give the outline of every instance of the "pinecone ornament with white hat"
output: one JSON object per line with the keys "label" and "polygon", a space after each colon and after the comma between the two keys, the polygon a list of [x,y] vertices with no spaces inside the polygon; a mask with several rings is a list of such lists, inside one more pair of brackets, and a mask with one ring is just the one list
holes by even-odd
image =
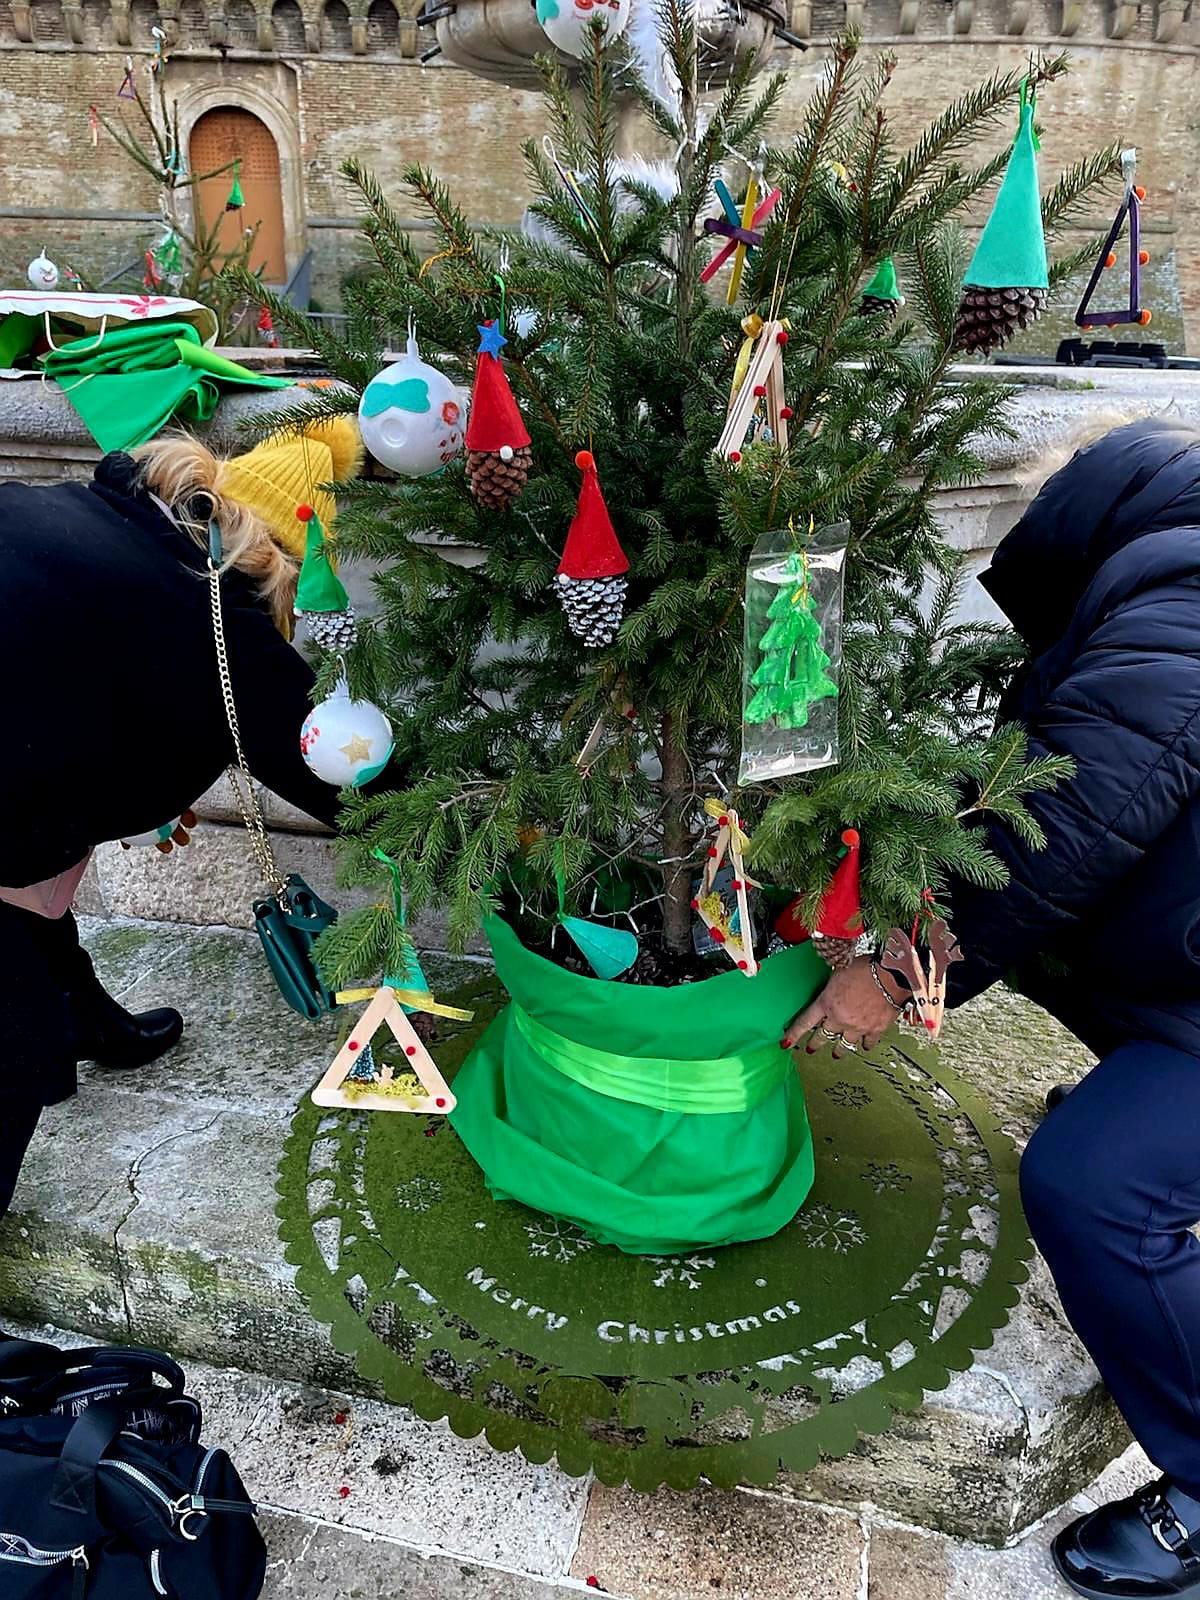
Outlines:
{"label": "pinecone ornament with white hat", "polygon": [[623,617],[629,562],[615,533],[599,483],[594,456],[584,449],[575,456],[576,465],[584,473],[577,504],[555,579],[556,590],[571,629],[589,648],[601,648],[613,642]]}
{"label": "pinecone ornament with white hat", "polygon": [[480,342],[465,439],[467,479],[472,493],[480,503],[494,510],[504,510],[524,489],[532,463],[531,443],[499,354],[506,341],[497,321],[491,320],[479,326]]}

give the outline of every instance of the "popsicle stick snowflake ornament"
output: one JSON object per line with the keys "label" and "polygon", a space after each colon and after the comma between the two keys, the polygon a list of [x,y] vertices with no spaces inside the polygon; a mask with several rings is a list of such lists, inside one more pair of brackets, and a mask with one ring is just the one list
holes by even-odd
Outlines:
{"label": "popsicle stick snowflake ornament", "polygon": [[[1150,262],[1150,253],[1140,246],[1140,209],[1146,191],[1136,184],[1136,149],[1123,150],[1121,157],[1125,189],[1123,198],[1075,315],[1075,323],[1086,332],[1100,326],[1114,328],[1120,325],[1148,326],[1152,318],[1151,310],[1141,307],[1141,268]],[[1128,300],[1125,308],[1111,311],[1092,311],[1090,307],[1103,273],[1117,265],[1116,244],[1128,223]]]}
{"label": "popsicle stick snowflake ornament", "polygon": [[[718,830],[714,841],[709,847],[698,893],[692,902],[692,908],[704,924],[714,942],[718,944],[737,968],[749,977],[757,974],[759,966],[753,947],[753,927],[749,911],[748,890],[752,882],[746,875],[743,853],[750,840],[741,828],[736,810],[710,798],[705,804],[706,813],[718,823]],[[736,928],[715,885],[715,881],[727,857],[734,872],[730,887],[734,894],[737,911]]]}
{"label": "popsicle stick snowflake ornament", "polygon": [[763,322],[753,349],[744,379],[733,393],[725,426],[715,452],[735,464],[741,460],[741,449],[759,405],[765,403],[766,417],[776,443],[784,453],[788,448],[788,422],[793,414],[785,402],[783,352],[790,335],[780,320]]}

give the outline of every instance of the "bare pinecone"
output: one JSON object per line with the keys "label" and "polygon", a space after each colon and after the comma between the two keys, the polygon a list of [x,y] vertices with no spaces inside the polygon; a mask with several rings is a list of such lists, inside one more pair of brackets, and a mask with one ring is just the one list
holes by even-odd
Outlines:
{"label": "bare pinecone", "polygon": [[900,302],[894,299],[864,294],[859,303],[857,310],[857,314],[862,317],[867,317],[885,314],[890,318],[894,318],[900,308]]}
{"label": "bare pinecone", "polygon": [[556,576],[557,593],[572,631],[590,648],[604,647],[614,640],[622,619],[627,582],[623,575],[588,579],[574,578],[561,573]]}
{"label": "bare pinecone", "polygon": [[812,937],[813,946],[818,954],[833,971],[845,970],[854,959],[857,952],[859,942],[858,938],[850,939],[833,938],[815,933]]}
{"label": "bare pinecone", "polygon": [[295,614],[307,623],[310,637],[320,650],[330,653],[340,653],[349,649],[354,643],[356,631],[356,614],[350,606],[345,611],[333,613],[307,613],[299,611]]}
{"label": "bare pinecone", "polygon": [[513,450],[510,459],[504,460],[500,452],[466,451],[467,478],[472,492],[480,503],[494,510],[503,510],[520,495],[526,484],[532,464],[532,449],[528,446]]}
{"label": "bare pinecone", "polygon": [[1002,346],[1019,329],[1023,330],[1043,314],[1048,301],[1048,290],[1041,288],[1015,288],[987,289],[967,285],[960,303],[955,335],[956,347],[968,352],[987,353]]}

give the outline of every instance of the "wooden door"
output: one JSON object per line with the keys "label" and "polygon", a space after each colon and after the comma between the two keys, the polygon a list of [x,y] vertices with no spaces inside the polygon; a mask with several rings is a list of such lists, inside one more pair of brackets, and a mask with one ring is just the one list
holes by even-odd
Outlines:
{"label": "wooden door", "polygon": [[281,286],[287,277],[279,154],[275,141],[267,126],[249,111],[233,107],[219,107],[201,115],[192,129],[189,157],[191,171],[202,174],[239,159],[244,206],[241,212],[224,210],[232,185],[232,171],[197,184],[197,206],[207,228],[216,220],[220,223],[220,243],[226,252],[236,249],[242,231],[257,224],[258,230],[250,265],[252,271],[261,268],[266,283]]}

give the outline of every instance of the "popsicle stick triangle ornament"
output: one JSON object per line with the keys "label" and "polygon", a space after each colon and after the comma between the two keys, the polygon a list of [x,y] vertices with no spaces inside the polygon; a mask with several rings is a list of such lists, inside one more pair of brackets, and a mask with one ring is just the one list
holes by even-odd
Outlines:
{"label": "popsicle stick triangle ornament", "polygon": [[[1152,314],[1141,306],[1141,267],[1149,263],[1151,254],[1141,247],[1140,226],[1140,208],[1146,192],[1134,182],[1136,174],[1136,149],[1122,151],[1122,167],[1125,180],[1125,193],[1076,312],[1075,323],[1086,332],[1098,327],[1112,328],[1121,325],[1149,326]],[[1127,225],[1128,229],[1128,295],[1126,308],[1109,311],[1092,311],[1091,303],[1105,271],[1116,266],[1116,246]]]}
{"label": "popsicle stick triangle ornament", "polygon": [[716,453],[735,464],[741,461],[741,450],[758,406],[764,403],[767,420],[779,449],[786,454],[788,447],[788,422],[792,413],[785,400],[783,354],[790,335],[781,320],[764,322],[758,335],[743,380],[733,393],[725,426],[716,447]]}
{"label": "popsicle stick triangle ornament", "polygon": [[[320,1107],[446,1115],[453,1111],[457,1100],[410,1022],[397,991],[384,984],[375,993],[323,1078],[312,1092],[312,1101]],[[377,1072],[372,1084],[359,1079],[348,1089],[347,1082],[366,1048],[371,1047],[380,1028],[386,1024],[405,1056],[405,1069],[414,1075],[425,1092],[422,1097],[408,1092],[397,1082],[394,1069],[373,1051]]]}
{"label": "popsicle stick triangle ornament", "polygon": [[[743,851],[749,841],[741,827],[737,812],[716,800],[708,800],[705,811],[718,822],[717,836],[709,849],[702,874],[699,892],[691,906],[708,930],[710,935],[739,970],[749,977],[757,974],[759,967],[753,948],[752,924],[748,904],[748,889],[751,882],[745,871]],[[734,873],[732,884],[738,915],[738,930],[734,929],[715,887],[715,880],[727,856]]]}

